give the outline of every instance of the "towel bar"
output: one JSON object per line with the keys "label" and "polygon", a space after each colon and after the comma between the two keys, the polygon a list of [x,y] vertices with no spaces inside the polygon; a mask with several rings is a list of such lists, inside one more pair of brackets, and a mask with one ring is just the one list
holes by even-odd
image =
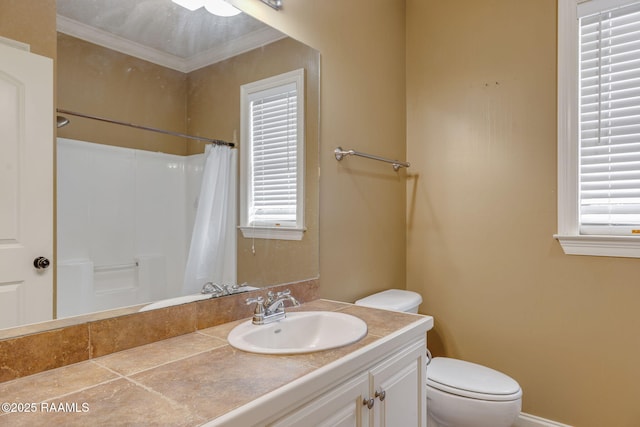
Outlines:
{"label": "towel bar", "polygon": [[384,162],[392,164],[394,171],[398,171],[402,167],[406,168],[410,167],[410,163],[386,158],[378,156],[360,152],[353,150],[344,150],[340,147],[337,147],[334,151],[335,157],[337,161],[341,161],[345,156],[353,155],[370,159]]}

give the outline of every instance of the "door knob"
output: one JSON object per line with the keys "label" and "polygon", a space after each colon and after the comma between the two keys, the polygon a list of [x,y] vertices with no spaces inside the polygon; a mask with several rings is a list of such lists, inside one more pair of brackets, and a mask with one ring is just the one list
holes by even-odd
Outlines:
{"label": "door knob", "polygon": [[50,261],[46,258],[41,256],[34,259],[33,264],[36,269],[41,270],[48,268],[50,265]]}

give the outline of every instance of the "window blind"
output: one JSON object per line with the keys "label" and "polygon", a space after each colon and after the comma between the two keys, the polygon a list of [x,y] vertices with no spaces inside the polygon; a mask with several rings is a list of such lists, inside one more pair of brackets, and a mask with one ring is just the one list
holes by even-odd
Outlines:
{"label": "window blind", "polygon": [[640,3],[634,3],[580,17],[580,64],[580,101],[580,183],[579,188],[580,234],[631,235],[640,233]]}
{"label": "window blind", "polygon": [[254,225],[295,225],[297,204],[297,106],[298,96],[295,82],[252,94],[250,100],[251,128],[251,154],[252,174],[250,182],[251,201],[249,209],[249,224]]}

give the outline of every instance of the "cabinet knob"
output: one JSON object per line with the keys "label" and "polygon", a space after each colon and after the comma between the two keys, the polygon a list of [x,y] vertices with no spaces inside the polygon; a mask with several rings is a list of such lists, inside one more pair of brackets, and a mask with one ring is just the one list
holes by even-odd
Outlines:
{"label": "cabinet knob", "polygon": [[363,401],[363,405],[367,406],[368,409],[371,409],[374,405],[375,401],[374,398],[368,398],[370,399],[365,398]]}
{"label": "cabinet knob", "polygon": [[34,259],[33,264],[36,269],[41,270],[48,268],[50,264],[50,261],[46,258],[41,256]]}
{"label": "cabinet knob", "polygon": [[380,401],[384,401],[384,400],[386,397],[386,391],[382,390],[380,391],[376,391],[375,393],[375,397],[380,399]]}

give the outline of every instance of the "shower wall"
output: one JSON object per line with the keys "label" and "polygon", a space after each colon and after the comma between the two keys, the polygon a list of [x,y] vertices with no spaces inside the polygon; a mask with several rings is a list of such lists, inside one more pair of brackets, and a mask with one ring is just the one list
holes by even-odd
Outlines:
{"label": "shower wall", "polygon": [[110,146],[62,138],[58,138],[57,215],[58,244],[57,249],[58,278],[57,283],[58,318],[142,303],[180,295],[202,173],[203,155],[181,156]]}

